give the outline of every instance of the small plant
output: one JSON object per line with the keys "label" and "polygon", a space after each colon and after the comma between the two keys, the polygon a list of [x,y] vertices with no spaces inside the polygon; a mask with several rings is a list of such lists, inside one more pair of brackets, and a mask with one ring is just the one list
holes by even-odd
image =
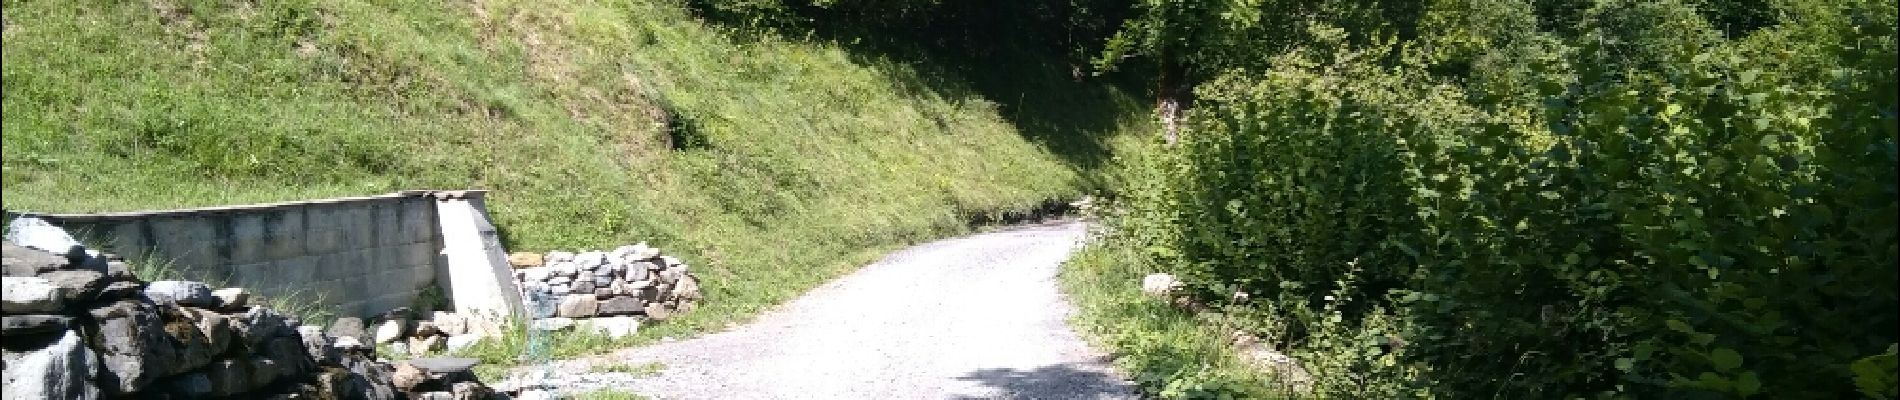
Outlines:
{"label": "small plant", "polygon": [[656,362],[649,362],[640,364],[624,364],[620,363],[604,364],[594,364],[590,370],[591,372],[600,373],[624,373],[633,375],[639,377],[647,377],[657,375],[667,367],[664,364]]}

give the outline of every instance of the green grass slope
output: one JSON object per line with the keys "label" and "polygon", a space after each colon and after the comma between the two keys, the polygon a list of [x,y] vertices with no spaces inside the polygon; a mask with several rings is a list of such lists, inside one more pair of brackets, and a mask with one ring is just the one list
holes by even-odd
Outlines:
{"label": "green grass slope", "polygon": [[708,305],[652,335],[723,326],[849,270],[891,246],[966,230],[972,218],[1030,208],[1101,188],[1096,170],[1148,124],[1142,102],[1104,82],[1072,80],[1066,66],[1027,57],[961,61],[953,65],[853,50],[850,45],[734,34],[695,19],[680,3],[662,0],[616,2],[479,0],[471,2],[276,1],[248,2],[154,0],[146,2],[6,2],[4,9],[4,206],[10,210],[77,212],[215,205],[387,192],[402,189],[490,189],[490,209],[514,249],[596,248],[644,239],[685,257],[708,284]]}

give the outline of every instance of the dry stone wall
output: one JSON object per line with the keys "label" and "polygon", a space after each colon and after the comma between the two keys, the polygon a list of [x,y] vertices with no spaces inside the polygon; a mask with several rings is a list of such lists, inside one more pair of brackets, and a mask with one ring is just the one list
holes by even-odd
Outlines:
{"label": "dry stone wall", "polygon": [[673,256],[662,255],[660,249],[640,243],[603,251],[590,250],[577,252],[517,253],[510,256],[510,263],[516,267],[515,277],[521,289],[529,316],[536,319],[530,327],[545,330],[557,330],[577,326],[599,330],[612,336],[629,334],[636,328],[640,319],[662,320],[677,314],[692,311],[702,297],[698,279],[684,262]]}

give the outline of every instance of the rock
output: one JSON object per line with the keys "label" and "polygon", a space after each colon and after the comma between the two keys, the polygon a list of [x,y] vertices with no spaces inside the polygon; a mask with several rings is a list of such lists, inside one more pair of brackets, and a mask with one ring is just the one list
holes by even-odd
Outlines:
{"label": "rock", "polygon": [[443,334],[452,336],[467,333],[467,322],[463,315],[451,312],[447,312],[437,311],[430,317],[434,324]]}
{"label": "rock", "polygon": [[628,316],[618,316],[614,317],[609,317],[593,318],[580,323],[585,329],[590,329],[612,338],[619,338],[634,334],[637,330],[639,326],[639,320],[634,317]]}
{"label": "rock", "polygon": [[380,354],[384,356],[394,356],[398,355],[413,356],[414,353],[408,341],[397,341],[385,345],[385,350],[387,350],[387,354]]}
{"label": "rock", "polygon": [[232,325],[244,343],[252,348],[259,348],[272,338],[281,337],[291,337],[297,334],[290,323],[289,319],[273,310],[265,307],[252,307],[242,314],[236,316]]}
{"label": "rock", "polygon": [[393,383],[398,391],[409,392],[413,391],[416,387],[429,380],[428,374],[420,368],[417,368],[408,363],[396,363],[392,377]]}
{"label": "rock", "polygon": [[4,264],[4,276],[34,276],[40,273],[62,269],[68,262],[62,255],[47,251],[20,246],[10,242],[5,242],[3,250],[0,250],[0,264]]}
{"label": "rock", "polygon": [[389,365],[375,362],[359,357],[352,357],[345,360],[345,367],[349,372],[355,384],[351,391],[336,398],[363,399],[396,399],[397,393],[393,381],[393,368]]}
{"label": "rock", "polygon": [[1152,296],[1164,298],[1169,297],[1173,292],[1183,284],[1173,276],[1165,273],[1153,273],[1144,277],[1142,281],[1142,292]]}
{"label": "rock", "polygon": [[250,390],[251,376],[248,362],[234,359],[222,359],[210,363],[202,373],[210,380],[212,390],[210,394],[214,396],[232,396]]}
{"label": "rock", "polygon": [[66,290],[41,277],[5,276],[0,278],[0,311],[9,314],[58,314],[64,307],[64,299],[69,298]]}
{"label": "rock", "polygon": [[554,276],[556,277],[549,278],[546,282],[551,286],[564,286],[574,281],[570,276]]}
{"label": "rock", "polygon": [[384,321],[377,329],[373,343],[380,344],[391,343],[403,338],[407,327],[407,321],[398,319]]}
{"label": "rock", "polygon": [[597,311],[597,315],[630,315],[642,312],[645,306],[645,302],[633,297],[627,296],[613,297],[599,303]]}
{"label": "rock", "polygon": [[213,297],[217,298],[224,309],[240,309],[248,306],[250,298],[250,294],[245,288],[225,288],[216,290],[211,293]]}
{"label": "rock", "polygon": [[410,400],[454,400],[454,396],[453,393],[445,391],[430,391],[428,392],[421,392],[411,395]]}
{"label": "rock", "polygon": [[[7,399],[100,399],[103,392],[92,382],[91,377],[97,375],[99,367],[94,361],[94,354],[77,333],[69,329],[49,345],[36,350],[20,353],[6,352],[4,358],[4,371],[0,373],[1,389]],[[15,337],[8,333],[9,340]]]}
{"label": "rock", "polygon": [[433,336],[441,333],[441,331],[433,321],[423,320],[425,321],[417,321],[414,329],[412,333],[413,336],[422,337]]}
{"label": "rock", "polygon": [[206,373],[198,372],[174,377],[167,386],[170,392],[176,396],[188,399],[192,399],[210,397],[215,388],[214,384]]}
{"label": "rock", "polygon": [[508,257],[509,263],[515,268],[528,268],[541,266],[545,262],[545,258],[541,253],[523,252],[511,253]]}
{"label": "rock", "polygon": [[359,342],[364,341],[368,338],[362,318],[352,317],[341,317],[332,322],[327,331],[328,335],[335,338],[350,337],[357,339]]}
{"label": "rock", "polygon": [[597,314],[598,307],[598,303],[592,295],[569,295],[562,298],[557,310],[556,315],[560,317],[575,318],[580,318],[591,317]]}
{"label": "rock", "polygon": [[411,355],[418,356],[426,354],[433,351],[442,351],[445,347],[445,337],[439,336],[426,336],[428,337],[416,338],[410,341],[410,351]]}
{"label": "rock", "polygon": [[575,322],[570,318],[557,317],[553,318],[536,319],[530,325],[530,329],[542,331],[558,331],[567,329],[573,326]]}
{"label": "rock", "polygon": [[87,270],[57,270],[43,273],[38,276],[46,279],[52,284],[64,289],[65,303],[70,304],[85,302],[89,303],[99,299],[100,294],[109,282],[105,280],[105,273]]}
{"label": "rock", "polygon": [[1255,343],[1239,349],[1243,360],[1257,369],[1272,374],[1294,391],[1302,393],[1310,393],[1311,387],[1314,381],[1312,376],[1293,358],[1273,350],[1262,344]]}
{"label": "rock", "polygon": [[474,366],[480,363],[480,359],[470,358],[444,357],[432,357],[428,358],[417,358],[405,361],[403,365],[410,365],[432,374],[440,374],[451,375],[470,372]]}
{"label": "rock", "polygon": [[335,337],[331,347],[343,351],[349,351],[362,350],[368,348],[368,346],[353,336]]}
{"label": "rock", "polygon": [[63,229],[53,225],[43,219],[35,217],[24,216],[13,219],[8,225],[4,237],[6,242],[29,248],[41,250],[60,255],[65,255],[72,251],[75,247],[83,249],[82,245]]}
{"label": "rock", "polygon": [[448,336],[445,342],[445,350],[450,353],[455,353],[472,346],[482,340],[484,336],[472,334],[464,334],[462,335]]}
{"label": "rock", "polygon": [[201,309],[186,307],[180,307],[203,335],[209,347],[207,351],[212,355],[224,353],[234,341],[235,331],[229,318],[219,313]]}
{"label": "rock", "polygon": [[502,324],[498,319],[491,317],[471,316],[467,316],[465,320],[468,335],[489,336],[500,336],[504,333]]}
{"label": "rock", "polygon": [[60,315],[6,315],[0,317],[0,335],[10,338],[62,332],[66,330],[72,320],[71,317]]}
{"label": "rock", "polygon": [[647,266],[655,266],[655,264],[642,262],[644,263],[636,263],[630,266],[624,274],[624,279],[630,282],[641,281],[645,281],[655,278],[652,276],[651,269]]}
{"label": "rock", "polygon": [[552,268],[548,267],[535,267],[533,268],[527,268],[520,270],[521,278],[523,281],[534,282],[539,282],[544,281],[552,276]]}
{"label": "rock", "polygon": [[210,288],[202,282],[168,280],[148,283],[143,292],[147,298],[158,303],[175,303],[179,305],[211,308],[216,306],[216,298],[212,296]]}
{"label": "rock", "polygon": [[632,261],[630,260],[626,260],[640,251],[640,247],[632,245],[624,245],[616,248],[609,253],[607,258],[611,259]]}
{"label": "rock", "polygon": [[588,280],[580,281],[576,282],[571,285],[570,294],[593,294],[596,290],[595,283],[590,279]]}
{"label": "rock", "polygon": [[577,254],[574,259],[574,263],[577,267],[591,269],[600,265],[606,264],[607,253],[596,251],[590,251]]}
{"label": "rock", "polygon": [[574,253],[563,251],[555,251],[546,253],[544,260],[547,263],[562,263],[572,261],[576,257]]}
{"label": "rock", "polygon": [[452,400],[489,400],[497,398],[497,393],[493,390],[476,382],[457,382],[452,385]]}
{"label": "rock", "polygon": [[303,325],[296,328],[305,351],[314,363],[321,365],[335,365],[338,354],[329,337],[324,334],[321,327],[310,325]]}
{"label": "rock", "polygon": [[253,355],[246,359],[250,373],[248,380],[249,391],[268,386],[275,382],[281,377],[292,376],[290,372],[284,370],[279,362],[266,357]]}
{"label": "rock", "polygon": [[563,263],[554,263],[549,268],[552,275],[556,277],[571,277],[578,273],[578,267],[572,262],[565,262]]}
{"label": "rock", "polygon": [[645,302],[650,303],[661,301],[662,288],[649,284],[648,286],[640,288],[635,291],[635,297]]}
{"label": "rock", "polygon": [[663,303],[657,302],[650,302],[644,306],[644,313],[649,319],[657,321],[663,321],[670,318],[673,314],[672,310],[666,307]]}
{"label": "rock", "polygon": [[143,286],[140,282],[125,280],[112,281],[104,286],[93,300],[96,302],[110,302],[133,298],[139,296],[142,292]]}
{"label": "rock", "polygon": [[198,321],[194,319],[195,315],[183,310],[171,311],[160,306],[164,322],[163,328],[165,336],[169,338],[170,344],[176,351],[176,356],[163,360],[169,362],[169,367],[164,371],[165,375],[174,375],[184,373],[215,361],[223,349],[214,348],[211,338],[198,328]]}
{"label": "rock", "polygon": [[658,280],[660,284],[674,284],[684,277],[687,272],[685,266],[669,266],[660,272],[659,275]]}
{"label": "rock", "polygon": [[167,363],[176,358],[177,354],[165,331],[165,324],[154,305],[133,300],[123,300],[106,306],[90,310],[89,314],[98,325],[97,329],[90,332],[88,341],[99,354],[102,366],[109,374],[101,378],[100,383],[105,392],[114,395],[136,393],[160,377],[170,373]]}
{"label": "rock", "polygon": [[669,256],[660,256],[661,264],[668,268],[684,265],[683,261],[675,257]]}
{"label": "rock", "polygon": [[571,293],[570,287],[566,285],[556,285],[554,286],[550,286],[549,294],[554,297],[560,298],[565,296]]}
{"label": "rock", "polygon": [[271,339],[260,348],[256,348],[252,350],[259,350],[256,355],[271,359],[279,371],[279,378],[301,376],[308,372],[316,370],[317,366],[314,359],[310,357],[300,338],[292,337],[279,337]]}
{"label": "rock", "polygon": [[699,286],[696,278],[690,275],[685,275],[679,280],[672,289],[672,298],[690,300],[698,300],[702,298]]}
{"label": "rock", "polygon": [[513,397],[513,400],[554,400],[558,398],[552,391],[542,390],[523,390],[517,395]]}

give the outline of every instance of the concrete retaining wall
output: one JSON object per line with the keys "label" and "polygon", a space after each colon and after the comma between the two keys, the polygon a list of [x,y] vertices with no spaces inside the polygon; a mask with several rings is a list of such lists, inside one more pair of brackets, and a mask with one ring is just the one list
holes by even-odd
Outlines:
{"label": "concrete retaining wall", "polygon": [[102,247],[133,262],[168,262],[189,277],[223,281],[226,285],[246,287],[269,296],[299,295],[319,302],[340,316],[367,316],[413,304],[424,288],[439,285],[448,293],[449,260],[442,254],[443,238],[437,208],[439,193],[453,193],[453,198],[481,198],[482,192],[405,191],[383,195],[224,207],[95,214],[54,214],[20,213],[42,218],[66,229],[83,242]]}

